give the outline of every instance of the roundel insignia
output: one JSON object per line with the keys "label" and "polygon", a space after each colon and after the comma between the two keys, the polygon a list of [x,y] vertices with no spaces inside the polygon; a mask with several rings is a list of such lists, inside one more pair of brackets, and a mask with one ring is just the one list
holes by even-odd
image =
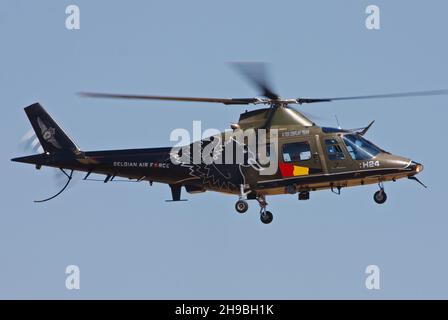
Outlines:
{"label": "roundel insignia", "polygon": [[47,141],[53,138],[53,137],[55,133],[55,129],[54,128],[50,128],[46,130],[43,134],[43,138]]}

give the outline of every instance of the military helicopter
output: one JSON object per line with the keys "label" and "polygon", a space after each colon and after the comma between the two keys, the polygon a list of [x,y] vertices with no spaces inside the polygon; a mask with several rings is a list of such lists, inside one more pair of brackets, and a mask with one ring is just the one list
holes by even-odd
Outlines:
{"label": "military helicopter", "polygon": [[[265,225],[272,222],[273,214],[267,210],[266,196],[282,194],[297,194],[299,200],[308,200],[312,191],[328,189],[339,194],[343,188],[372,184],[378,184],[379,190],[374,193],[374,201],[382,205],[387,198],[383,183],[405,178],[414,180],[426,187],[416,176],[424,169],[422,164],[407,158],[391,154],[369,141],[364,137],[374,122],[363,128],[350,130],[319,126],[302,113],[295,109],[293,105],[350,100],[410,97],[448,94],[448,90],[438,90],[330,98],[282,98],[273,90],[266,77],[266,65],[255,63],[237,63],[236,68],[261,91],[260,96],[252,98],[206,98],[102,93],[83,92],[81,96],[97,98],[153,100],[216,103],[227,105],[260,105],[265,107],[242,113],[238,122],[231,126],[232,130],[276,131],[277,144],[274,149],[270,149],[272,137],[266,139],[264,153],[277,154],[275,170],[268,174],[261,174],[266,167],[258,159],[260,152],[247,150],[247,139],[239,143],[235,138],[225,139],[224,133],[192,143],[182,148],[155,148],[101,151],[82,151],[44,109],[39,103],[26,107],[25,111],[44,152],[38,154],[15,158],[11,161],[36,165],[37,169],[46,166],[60,169],[68,179],[62,189],[53,196],[36,202],[48,201],[60,195],[71,181],[74,171],[86,172],[84,180],[90,180],[91,173],[105,175],[104,183],[113,182],[118,178],[138,182],[147,181],[168,184],[171,190],[171,201],[181,201],[182,186],[190,194],[212,191],[235,195],[238,199],[235,205],[236,212],[245,213],[248,209],[248,200],[256,200],[260,207],[260,219]],[[221,156],[230,146],[242,149],[243,156],[240,162],[206,162],[200,157],[200,162],[190,163],[195,145],[202,152],[219,136],[225,142],[220,151]]]}

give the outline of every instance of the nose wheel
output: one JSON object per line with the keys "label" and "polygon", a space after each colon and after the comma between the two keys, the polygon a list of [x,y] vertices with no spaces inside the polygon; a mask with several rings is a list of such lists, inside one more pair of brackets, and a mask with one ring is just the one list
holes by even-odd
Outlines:
{"label": "nose wheel", "polygon": [[244,200],[238,200],[235,205],[235,208],[237,212],[242,214],[246,212],[248,209],[248,203]]}
{"label": "nose wheel", "polygon": [[387,199],[387,195],[384,190],[384,187],[382,182],[379,183],[380,190],[376,191],[373,198],[374,198],[374,200],[377,204],[381,204],[385,203]]}
{"label": "nose wheel", "polygon": [[246,192],[245,191],[245,187],[244,185],[240,185],[240,193],[239,200],[236,202],[235,207],[235,208],[237,212],[242,214],[246,212],[248,209],[248,204],[246,200],[247,198],[247,196],[250,192],[250,190]]}

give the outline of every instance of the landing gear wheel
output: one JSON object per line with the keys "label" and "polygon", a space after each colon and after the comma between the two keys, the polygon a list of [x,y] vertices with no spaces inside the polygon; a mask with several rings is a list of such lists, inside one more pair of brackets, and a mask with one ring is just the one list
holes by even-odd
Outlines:
{"label": "landing gear wheel", "polygon": [[260,219],[262,223],[267,224],[271,223],[273,220],[273,215],[270,211],[266,211],[260,214]]}
{"label": "landing gear wheel", "polygon": [[373,196],[375,202],[378,204],[382,204],[386,202],[387,198],[387,196],[384,190],[380,190],[376,192],[375,191],[374,198]]}
{"label": "landing gear wheel", "polygon": [[244,213],[248,210],[248,203],[246,201],[242,200],[238,200],[235,205],[235,207],[236,211],[243,214]]}

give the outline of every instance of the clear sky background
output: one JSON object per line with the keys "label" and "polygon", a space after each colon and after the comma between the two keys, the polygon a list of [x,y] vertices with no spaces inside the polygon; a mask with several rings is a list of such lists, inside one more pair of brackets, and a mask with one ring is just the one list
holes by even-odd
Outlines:
{"label": "clear sky background", "polygon": [[[446,127],[448,97],[336,102],[303,106],[302,110],[313,113],[320,124],[335,126],[335,113],[344,128],[360,127],[376,120],[367,137],[386,150],[423,163],[426,169],[419,177],[430,187],[426,190],[413,181],[404,180],[386,184],[388,203],[380,206],[372,200],[376,185],[344,189],[340,197],[328,191],[312,192],[310,201],[299,202],[295,196],[268,197],[269,209],[275,214],[272,225],[260,224],[257,202],[251,202],[248,214],[239,216],[233,208],[237,197],[207,192],[196,196],[185,194],[189,202],[165,203],[171,196],[167,185],[88,182],[80,181],[54,201],[36,205],[32,200],[52,195],[56,190],[53,168],[37,171],[31,166],[9,162],[10,158],[26,154],[17,145],[30,126],[22,108],[38,100],[84,150],[170,146],[169,135],[173,128],[192,128],[192,120],[201,120],[204,128],[227,129],[245,107],[179,103],[96,100],[81,98],[74,93],[84,90],[131,93],[228,97],[248,97],[258,94],[225,63],[229,61],[270,61],[277,90],[285,97],[325,97],[448,88],[447,1],[352,1],[115,1],[1,1],[0,22],[1,181],[0,186],[0,298],[180,298],[184,299],[209,298],[297,299],[302,298],[448,298],[448,280],[446,187]],[[76,3],[81,9],[81,30],[69,32],[65,27],[65,7]],[[365,8],[372,3],[381,8],[381,30],[372,32],[365,28]],[[371,292],[365,288],[365,268],[373,263],[381,269],[381,290]],[[65,267],[74,263],[81,268],[81,290],[65,289]]]}

